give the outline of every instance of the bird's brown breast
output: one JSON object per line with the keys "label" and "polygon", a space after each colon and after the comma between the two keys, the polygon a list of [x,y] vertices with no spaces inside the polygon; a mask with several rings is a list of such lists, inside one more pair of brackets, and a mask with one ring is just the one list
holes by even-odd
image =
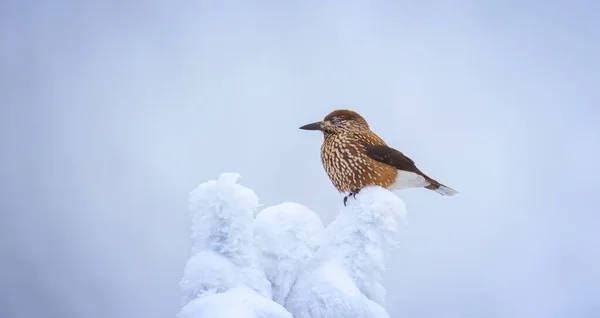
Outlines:
{"label": "bird's brown breast", "polygon": [[397,170],[393,167],[374,160],[368,157],[364,148],[363,144],[374,145],[385,145],[384,141],[374,133],[345,132],[343,133],[326,135],[321,150],[321,158],[325,170],[335,187],[341,192],[354,192],[359,190],[366,186],[373,185],[378,185],[386,188],[392,185],[395,181]]}

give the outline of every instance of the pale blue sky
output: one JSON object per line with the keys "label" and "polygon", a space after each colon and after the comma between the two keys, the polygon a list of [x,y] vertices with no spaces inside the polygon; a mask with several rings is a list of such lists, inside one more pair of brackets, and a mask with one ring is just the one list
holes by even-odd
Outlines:
{"label": "pale blue sky", "polygon": [[4,1],[0,5],[0,139],[4,147],[0,158],[3,267],[0,273],[0,317],[168,317],[179,311],[179,283],[190,249],[187,194],[199,184],[229,170],[241,173],[243,184],[255,190],[266,206],[288,200],[305,204],[330,222],[342,200],[326,177],[319,160],[320,135],[297,129],[339,107],[360,111],[382,138],[414,159],[423,171],[462,192],[451,199],[425,190],[408,190],[398,194],[407,203],[409,224],[404,228],[401,245],[390,260],[387,281],[389,311],[393,317],[591,317],[600,315],[600,254],[598,174],[600,99],[600,4],[590,1],[428,1],[417,4],[399,1],[305,1],[301,2],[249,1],[129,1]]}

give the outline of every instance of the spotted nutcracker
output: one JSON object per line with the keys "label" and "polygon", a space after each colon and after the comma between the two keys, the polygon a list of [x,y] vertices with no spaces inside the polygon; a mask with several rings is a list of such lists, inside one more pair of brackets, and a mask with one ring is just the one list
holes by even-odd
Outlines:
{"label": "spotted nutcracker", "polygon": [[417,168],[413,160],[406,156],[401,152],[388,146],[380,137],[370,130],[369,125],[363,117],[354,111],[341,109],[333,111],[321,121],[305,125],[299,128],[306,130],[319,130],[323,132],[324,140],[321,149],[321,159],[325,170],[330,179],[339,192],[348,193],[344,198],[344,206],[350,194],[354,197],[364,186],[377,185],[392,190],[423,187],[434,191],[442,195],[452,196],[459,192],[434,180]]}

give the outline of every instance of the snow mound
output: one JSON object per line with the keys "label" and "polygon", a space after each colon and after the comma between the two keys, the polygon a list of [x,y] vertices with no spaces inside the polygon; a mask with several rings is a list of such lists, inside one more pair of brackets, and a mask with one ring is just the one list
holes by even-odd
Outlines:
{"label": "snow mound", "polygon": [[282,306],[258,294],[253,290],[247,287],[242,286],[228,290],[227,292],[197,298],[184,307],[179,314],[178,318],[277,318],[293,318],[293,316]]}
{"label": "snow mound", "polygon": [[[291,317],[282,306],[272,301],[270,283],[260,268],[253,243],[253,234],[252,229],[255,213],[259,205],[258,198],[252,190],[238,184],[239,174],[231,173],[223,173],[218,179],[206,182],[197,187],[190,195],[190,212],[192,219],[192,236],[193,242],[192,255],[186,264],[180,285],[183,295],[182,308],[178,317]],[[236,310],[234,316],[228,315],[232,310]],[[244,314],[238,315],[238,311]]]}
{"label": "snow mound", "polygon": [[386,291],[381,283],[386,269],[385,262],[389,253],[394,246],[398,229],[398,220],[404,221],[406,210],[403,201],[391,192],[379,186],[371,186],[362,189],[355,199],[349,198],[346,206],[342,206],[338,217],[327,227],[322,244],[316,254],[308,263],[292,288],[284,306],[297,318],[310,317],[389,317],[384,308]]}
{"label": "snow mound", "polygon": [[258,251],[261,266],[272,286],[273,300],[280,304],[284,305],[287,296],[293,284],[304,266],[313,255],[321,243],[324,233],[324,226],[318,215],[303,205],[289,202],[285,202],[278,205],[268,207],[258,213],[254,222],[254,243]]}

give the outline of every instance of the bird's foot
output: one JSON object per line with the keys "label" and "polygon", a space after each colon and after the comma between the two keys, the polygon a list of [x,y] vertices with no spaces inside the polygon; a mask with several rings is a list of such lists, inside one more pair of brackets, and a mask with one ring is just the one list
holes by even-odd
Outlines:
{"label": "bird's foot", "polygon": [[348,198],[351,196],[355,199],[356,199],[356,194],[360,191],[353,191],[355,192],[350,192],[349,194],[345,196],[343,200],[344,206],[346,206]]}

